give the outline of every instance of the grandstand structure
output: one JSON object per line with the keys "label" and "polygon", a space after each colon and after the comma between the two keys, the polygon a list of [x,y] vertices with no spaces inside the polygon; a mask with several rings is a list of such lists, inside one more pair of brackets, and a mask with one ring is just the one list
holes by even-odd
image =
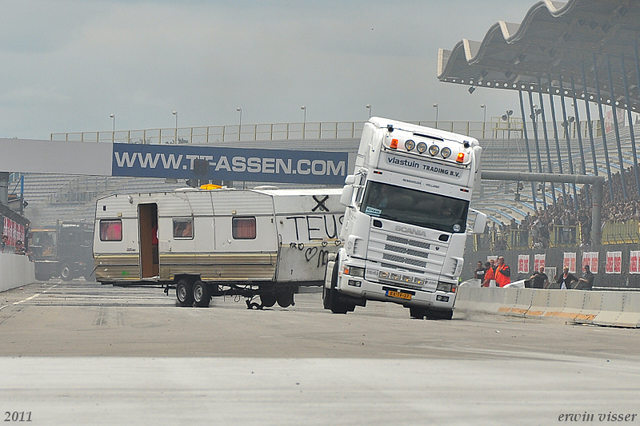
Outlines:
{"label": "grandstand structure", "polygon": [[[451,49],[439,49],[436,77],[442,82],[466,86],[471,95],[477,90],[496,89],[516,92],[526,160],[513,166],[524,172],[604,175],[607,179],[606,190],[609,204],[639,199],[640,181],[636,147],[637,113],[640,109],[640,3],[626,0],[571,0],[564,2],[542,0],[533,5],[520,23],[498,22],[489,28],[481,41],[463,39]],[[521,202],[503,207],[496,193],[478,207],[495,211],[494,220],[502,216],[509,221],[525,212],[572,199],[579,200],[579,188],[549,185],[517,186],[515,196]],[[484,169],[498,167],[492,163],[489,155],[485,156]],[[502,118],[509,120],[514,111],[508,110]],[[506,154],[510,154],[515,147],[506,147]],[[620,192],[615,186],[620,180]],[[585,207],[576,202],[575,208]]]}

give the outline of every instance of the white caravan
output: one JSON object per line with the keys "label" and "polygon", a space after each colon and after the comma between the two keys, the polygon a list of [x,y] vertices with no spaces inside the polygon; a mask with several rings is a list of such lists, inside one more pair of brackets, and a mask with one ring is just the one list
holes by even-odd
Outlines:
{"label": "white caravan", "polygon": [[[353,175],[347,176],[341,202],[347,207],[341,234],[344,243],[335,260],[328,261],[323,294],[324,307],[335,313],[346,313],[373,300],[399,303],[409,308],[411,317],[451,319],[459,276],[462,272],[469,206],[474,185],[480,178],[480,162],[481,148],[476,139],[443,131],[382,118],[371,118],[364,126]],[[473,229],[477,232],[483,232],[487,216],[478,212]]]}
{"label": "white caravan", "polygon": [[[328,255],[336,252],[341,244],[339,235],[344,209],[339,202],[341,191],[337,189],[265,190],[244,190],[224,189],[206,190],[190,188],[171,192],[116,194],[99,199],[96,206],[94,242],[95,275],[97,281],[119,286],[138,285],[156,285],[168,290],[175,287],[179,305],[207,307],[212,296],[233,295],[245,296],[249,307],[270,307],[277,303],[284,307],[291,305],[300,286],[322,285]],[[251,301],[256,296],[260,297],[260,304]]]}

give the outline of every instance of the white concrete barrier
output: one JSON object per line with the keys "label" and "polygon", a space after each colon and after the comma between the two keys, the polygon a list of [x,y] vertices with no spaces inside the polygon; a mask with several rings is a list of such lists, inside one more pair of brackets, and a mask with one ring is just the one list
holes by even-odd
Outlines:
{"label": "white concrete barrier", "polygon": [[23,255],[18,255],[11,253],[0,253],[0,292],[26,285],[35,282],[35,267],[33,262],[29,261],[28,257]]}
{"label": "white concrete barrier", "polygon": [[455,306],[456,309],[508,315],[539,317],[552,317],[568,319],[580,323],[599,325],[640,328],[640,293],[601,291],[527,289],[513,288],[467,288],[459,288]]}

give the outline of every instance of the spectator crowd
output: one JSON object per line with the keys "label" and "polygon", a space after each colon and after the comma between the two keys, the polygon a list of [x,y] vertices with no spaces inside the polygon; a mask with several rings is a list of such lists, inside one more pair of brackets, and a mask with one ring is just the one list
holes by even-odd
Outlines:
{"label": "spectator crowd", "polygon": [[[571,187],[567,186],[566,192],[558,197],[555,204],[547,203],[546,208],[540,207],[533,214],[529,213],[518,223],[513,217],[508,224],[494,222],[486,228],[485,233],[490,235],[491,246],[492,250],[503,250],[513,246],[521,247],[531,245],[535,248],[548,248],[552,241],[561,244],[579,244],[583,246],[589,246],[592,223],[591,200],[587,197],[586,184],[578,193],[578,203],[576,207]],[[605,182],[602,207],[602,222],[625,222],[632,219],[640,219],[640,199],[636,186],[634,169],[632,165],[624,171],[626,198],[623,196],[622,175],[618,172],[612,175],[611,186],[613,197],[610,196],[609,181]]]}

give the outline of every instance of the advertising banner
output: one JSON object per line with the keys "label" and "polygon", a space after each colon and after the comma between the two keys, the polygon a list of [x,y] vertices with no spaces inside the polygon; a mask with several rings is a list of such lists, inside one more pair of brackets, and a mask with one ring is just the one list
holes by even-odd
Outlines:
{"label": "advertising banner", "polygon": [[640,251],[630,251],[630,260],[629,273],[632,274],[640,274]]}
{"label": "advertising banner", "polygon": [[618,251],[614,252],[606,252],[606,265],[605,272],[608,274],[621,274],[622,270],[622,251]]}
{"label": "advertising banner", "polygon": [[25,238],[25,227],[10,219],[4,216],[3,235],[7,235],[8,239],[7,244],[11,246],[15,246],[16,242],[19,240],[24,242]]}
{"label": "advertising banner", "polygon": [[565,252],[563,258],[563,268],[568,267],[570,273],[575,274],[576,272],[576,258],[577,254],[575,253],[569,253]]}
{"label": "advertising banner", "polygon": [[545,267],[546,258],[546,254],[535,254],[534,257],[534,271],[538,271],[540,267]]}
{"label": "advertising banner", "polygon": [[348,162],[348,153],[341,152],[247,149],[215,147],[120,144],[113,144],[112,176],[157,177],[163,177],[181,179],[226,180],[260,182],[278,182],[324,184],[343,184],[347,174]]}
{"label": "advertising banner", "polygon": [[528,274],[530,270],[529,267],[530,258],[529,255],[518,255],[518,273],[523,273]]}
{"label": "advertising banner", "polygon": [[583,252],[582,261],[582,267],[586,266],[584,265],[589,265],[590,269],[592,273],[596,274],[598,273],[598,269],[599,253],[597,252]]}

